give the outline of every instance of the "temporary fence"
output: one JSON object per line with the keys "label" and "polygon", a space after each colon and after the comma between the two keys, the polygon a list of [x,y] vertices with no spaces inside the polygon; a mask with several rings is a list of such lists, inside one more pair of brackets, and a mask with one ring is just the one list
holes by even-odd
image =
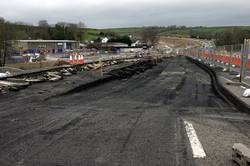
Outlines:
{"label": "temporary fence", "polygon": [[223,46],[219,46],[215,48],[197,48],[187,49],[179,52],[179,54],[187,56],[189,56],[202,60],[206,63],[210,64],[210,66],[219,66],[224,68],[224,71],[230,71],[228,72],[234,71],[238,72],[240,75],[241,82],[245,77],[246,76],[250,75],[250,40],[245,39],[244,44],[227,45]]}
{"label": "temporary fence", "polygon": [[[186,51],[185,52],[186,55],[190,56],[190,55],[198,58],[203,59],[210,62],[215,62],[219,63],[224,64],[227,66],[231,65],[240,66],[241,62],[241,54],[243,46],[242,44],[237,44],[239,45],[230,45],[226,46],[218,47],[215,49],[194,49]],[[250,58],[248,61],[248,67],[250,70]]]}

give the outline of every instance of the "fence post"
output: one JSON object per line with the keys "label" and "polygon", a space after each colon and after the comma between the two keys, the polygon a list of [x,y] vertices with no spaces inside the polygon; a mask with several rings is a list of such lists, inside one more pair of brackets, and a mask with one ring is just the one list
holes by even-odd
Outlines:
{"label": "fence post", "polygon": [[244,41],[244,45],[241,45],[241,54],[240,59],[241,57],[240,61],[241,59],[240,68],[240,80],[238,81],[242,82],[243,74],[243,57],[244,51],[245,39]]}
{"label": "fence post", "polygon": [[213,65],[216,66],[216,59],[215,52],[214,48],[211,48],[212,59],[213,61]]}
{"label": "fence post", "polygon": [[229,56],[228,70],[228,72],[231,72],[231,62],[232,64],[231,60],[232,62],[233,49],[233,45],[231,45]]}
{"label": "fence post", "polygon": [[99,57],[99,62],[101,66],[100,71],[101,78],[102,76],[103,78],[103,70],[102,57]]}
{"label": "fence post", "polygon": [[4,52],[5,51],[1,49],[0,52],[0,65],[2,68],[3,64]]}
{"label": "fence post", "polygon": [[249,49],[248,40],[245,39],[244,41],[244,45],[242,47],[241,59],[240,72],[240,82],[242,82],[244,78],[245,74],[246,66],[247,62],[246,64],[248,57],[248,51]]}
{"label": "fence post", "polygon": [[214,65],[214,59],[213,52],[211,48],[209,48],[207,49],[210,61],[210,65]]}

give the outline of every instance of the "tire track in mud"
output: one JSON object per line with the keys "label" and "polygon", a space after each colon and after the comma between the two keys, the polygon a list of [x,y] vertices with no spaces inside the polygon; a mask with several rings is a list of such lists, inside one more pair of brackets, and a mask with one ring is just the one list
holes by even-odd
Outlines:
{"label": "tire track in mud", "polygon": [[[80,116],[78,115],[74,118],[67,121],[60,125],[57,124],[63,121],[62,119],[53,119],[48,123],[44,126],[44,125],[37,127],[27,132],[26,132],[20,136],[13,139],[5,143],[1,146],[0,147],[2,150],[10,147],[14,144],[20,141],[29,137],[31,137],[38,133],[38,135],[42,135],[46,137],[46,139],[48,135],[50,138],[54,135],[64,131],[68,130],[68,132],[72,130],[72,127],[76,126],[85,116],[89,115],[89,113],[96,113],[96,111],[91,109],[91,110],[81,114]],[[74,111],[73,113],[69,113],[72,114],[76,114]],[[52,128],[50,127],[53,126]],[[48,128],[47,130],[45,129]],[[1,151],[0,153],[1,155]],[[58,125],[55,125],[56,124]]]}
{"label": "tire track in mud", "polygon": [[[229,108],[216,104],[217,98],[213,91],[210,91],[210,84],[203,83],[209,80],[209,76],[206,75],[197,68],[183,59],[170,60],[170,65],[164,62],[159,64],[152,69],[145,72],[139,75],[135,75],[126,79],[117,79],[106,84],[89,89],[67,96],[45,102],[43,106],[51,104],[55,106],[63,106],[63,108],[57,110],[51,115],[49,109],[44,109],[45,115],[41,111],[37,112],[39,116],[35,116],[34,122],[40,118],[47,121],[41,129],[35,131],[26,137],[20,138],[19,142],[24,142],[23,147],[29,150],[23,153],[17,143],[10,144],[9,149],[2,153],[5,156],[0,159],[16,164],[18,163],[32,165],[49,161],[55,165],[66,165],[65,160],[72,159],[72,165],[77,165],[75,161],[86,161],[81,163],[85,165],[94,165],[95,159],[100,156],[102,165],[111,165],[120,161],[125,161],[116,165],[128,165],[134,162],[137,166],[158,164],[159,165],[168,165],[168,162],[172,162],[172,165],[193,165],[191,153],[183,128],[181,118],[184,116],[190,116],[189,111],[194,114],[201,114],[211,112],[218,115],[215,109],[222,111]],[[12,156],[17,154],[22,157],[15,159]],[[29,115],[25,114],[28,118],[34,118],[34,114]],[[54,121],[47,120],[51,116]],[[165,70],[165,75],[159,75]],[[175,94],[173,99],[171,94]],[[30,141],[31,143],[27,143],[24,141]]]}
{"label": "tire track in mud", "polygon": [[[78,125],[81,125],[81,122],[85,117],[90,115],[90,113],[94,116],[96,115],[98,111],[94,110],[91,110],[81,115],[81,117],[75,119],[66,124],[61,126],[61,128],[57,128],[47,131],[49,132],[43,131],[39,134],[43,135],[46,139],[50,139],[52,140],[47,143],[30,155],[25,157],[24,162],[25,160],[29,160],[31,159],[35,156],[44,151],[49,147],[54,144],[59,142],[60,140],[64,139],[65,136],[69,134],[74,130],[76,130],[78,129]],[[59,134],[60,133],[62,134]]]}
{"label": "tire track in mud", "polygon": [[128,144],[131,137],[136,127],[136,126],[138,123],[140,119],[145,111],[141,111],[143,112],[140,112],[135,121],[132,125],[129,131],[127,136],[124,141],[122,145],[122,150],[121,148],[120,153],[123,153],[125,151],[127,144]]}

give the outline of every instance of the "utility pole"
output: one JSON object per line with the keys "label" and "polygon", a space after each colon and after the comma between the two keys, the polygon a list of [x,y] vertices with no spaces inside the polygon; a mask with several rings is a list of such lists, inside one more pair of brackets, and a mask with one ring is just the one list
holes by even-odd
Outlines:
{"label": "utility pole", "polygon": [[[102,59],[103,58],[99,57],[99,62],[101,66],[100,69],[100,74],[102,78],[103,76],[103,68]],[[100,56],[101,56],[101,55],[100,54]]]}
{"label": "utility pole", "polygon": [[232,44],[230,48],[229,59],[228,68],[228,72],[231,72],[231,66],[233,53],[233,46]]}
{"label": "utility pole", "polygon": [[242,82],[244,80],[246,67],[247,62],[248,58],[249,48],[249,40],[245,39],[244,41],[244,45],[242,47],[241,61],[240,72],[240,82]]}
{"label": "utility pole", "polygon": [[2,48],[0,51],[0,67],[4,66],[3,65],[3,54],[4,50]]}
{"label": "utility pole", "polygon": [[3,45],[2,56],[2,61],[3,59],[2,63],[2,67],[6,66],[5,65],[6,59],[7,50],[6,41],[3,41]]}

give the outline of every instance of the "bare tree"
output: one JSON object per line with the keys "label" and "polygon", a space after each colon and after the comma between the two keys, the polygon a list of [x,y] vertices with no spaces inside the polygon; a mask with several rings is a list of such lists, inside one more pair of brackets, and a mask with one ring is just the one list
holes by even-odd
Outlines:
{"label": "bare tree", "polygon": [[0,23],[4,23],[5,21],[5,19],[4,18],[0,16]]}
{"label": "bare tree", "polygon": [[14,24],[19,25],[32,26],[34,26],[32,24],[27,22],[21,21],[17,21],[15,22],[14,23]]}
{"label": "bare tree", "polygon": [[49,25],[47,21],[48,20],[41,20],[38,22],[38,26],[41,27],[49,27]]}
{"label": "bare tree", "polygon": [[78,28],[78,25],[73,23],[67,23],[67,25],[66,26],[70,28]]}
{"label": "bare tree", "polygon": [[85,28],[86,26],[84,22],[80,21],[78,24],[78,28]]}
{"label": "bare tree", "polygon": [[157,43],[158,39],[158,33],[157,29],[156,29],[152,27],[148,28],[146,28],[142,31],[141,36],[141,37],[143,41],[144,42],[151,45],[155,45]]}
{"label": "bare tree", "polygon": [[56,25],[62,27],[66,27],[67,23],[65,22],[57,22]]}

